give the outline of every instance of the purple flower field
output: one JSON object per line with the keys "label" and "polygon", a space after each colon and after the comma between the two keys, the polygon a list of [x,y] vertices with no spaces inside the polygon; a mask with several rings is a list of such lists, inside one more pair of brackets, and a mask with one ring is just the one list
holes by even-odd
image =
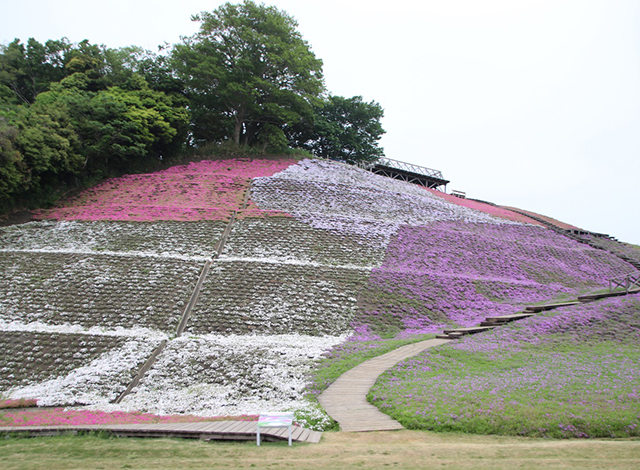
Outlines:
{"label": "purple flower field", "polygon": [[479,323],[488,315],[511,314],[532,303],[573,298],[580,294],[605,287],[609,278],[627,273],[633,269],[630,265],[609,253],[583,245],[539,226],[513,224],[505,225],[453,221],[435,223],[421,227],[403,226],[389,244],[383,265],[373,270],[368,287],[361,296],[360,304],[364,311],[359,321],[375,334],[385,330],[411,334],[436,332],[449,325],[471,326]]}
{"label": "purple flower field", "polygon": [[627,437],[640,435],[640,357],[637,346],[640,336],[640,296],[633,295],[559,309],[481,334],[464,338],[424,353],[400,364],[382,376],[368,397],[376,405],[409,428],[448,431],[552,437]]}

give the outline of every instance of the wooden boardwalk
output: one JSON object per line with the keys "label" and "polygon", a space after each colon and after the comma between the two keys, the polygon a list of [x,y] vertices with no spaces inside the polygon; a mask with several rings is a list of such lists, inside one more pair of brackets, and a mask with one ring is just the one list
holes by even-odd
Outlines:
{"label": "wooden boardwalk", "polygon": [[442,339],[431,339],[401,347],[386,354],[371,359],[342,374],[332,385],[319,396],[319,402],[330,416],[338,422],[342,431],[353,432],[395,430],[403,429],[402,425],[377,409],[367,401],[367,395],[377,379],[381,374],[401,361],[418,354],[426,349],[446,343],[450,340]]}
{"label": "wooden boardwalk", "polygon": [[[9,433],[25,433],[31,436],[46,436],[62,434],[76,434],[80,432],[107,432],[120,437],[187,438],[205,440],[256,440],[257,430],[257,421],[217,421],[211,422],[140,424],[71,425],[55,426],[28,426],[0,427],[0,434]],[[297,442],[318,443],[323,433],[294,426],[292,433],[292,440]],[[288,441],[288,429],[262,427],[261,432],[261,441]]]}

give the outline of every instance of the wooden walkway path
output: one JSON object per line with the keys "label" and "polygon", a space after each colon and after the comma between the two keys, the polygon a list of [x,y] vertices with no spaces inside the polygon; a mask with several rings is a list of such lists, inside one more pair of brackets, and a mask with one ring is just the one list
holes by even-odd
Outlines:
{"label": "wooden walkway path", "polygon": [[[25,433],[31,436],[46,436],[62,434],[76,434],[80,432],[107,432],[120,437],[190,438],[204,440],[256,440],[257,430],[257,421],[217,421],[211,422],[141,424],[76,425],[50,426],[28,426],[0,427],[0,434],[11,433]],[[322,433],[295,426],[292,432],[292,440],[298,442],[319,443]],[[261,441],[288,441],[288,429],[262,427],[261,432]]]}
{"label": "wooden walkway path", "polygon": [[447,343],[447,339],[431,339],[401,347],[386,354],[371,359],[342,374],[332,385],[319,396],[319,402],[328,414],[338,422],[342,431],[353,432],[393,430],[403,429],[402,425],[377,409],[367,401],[367,395],[370,389],[381,374],[401,361],[418,354],[424,350],[432,347]]}

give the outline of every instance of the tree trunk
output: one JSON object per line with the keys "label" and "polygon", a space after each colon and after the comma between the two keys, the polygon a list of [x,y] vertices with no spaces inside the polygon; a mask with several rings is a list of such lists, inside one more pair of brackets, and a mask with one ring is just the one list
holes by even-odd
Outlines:
{"label": "tree trunk", "polygon": [[240,137],[242,132],[244,121],[245,115],[246,113],[244,107],[242,107],[236,112],[235,121],[235,125],[233,138],[235,143],[239,145],[240,143]]}

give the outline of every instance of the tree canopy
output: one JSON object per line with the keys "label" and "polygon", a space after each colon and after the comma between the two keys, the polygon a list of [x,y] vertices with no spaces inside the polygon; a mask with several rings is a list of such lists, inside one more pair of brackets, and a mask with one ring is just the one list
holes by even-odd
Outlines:
{"label": "tree canopy", "polygon": [[[184,82],[193,106],[194,120],[194,137],[197,141],[230,138],[237,144],[253,145],[261,139],[260,134],[282,134],[281,126],[294,124],[312,113],[312,106],[324,90],[321,59],[317,59],[296,28],[298,24],[292,17],[272,6],[258,5],[251,1],[246,0],[239,5],[225,4],[212,12],[203,12],[191,18],[201,23],[199,32],[175,46],[172,54],[174,67],[178,75]],[[262,138],[272,139],[271,135]]]}
{"label": "tree canopy", "polygon": [[338,160],[354,163],[362,161],[374,161],[380,157],[384,156],[383,150],[378,145],[378,141],[384,133],[380,120],[384,114],[382,107],[376,102],[364,102],[361,96],[346,98],[338,96],[330,96],[316,107],[313,122],[302,123],[291,128],[289,132],[290,139],[296,146],[310,150],[315,155],[325,158]]}
{"label": "tree canopy", "polygon": [[234,146],[241,151],[281,153],[297,147],[318,156],[351,162],[375,160],[384,153],[377,143],[384,132],[380,121],[384,113],[378,102],[366,102],[359,96],[348,98],[330,95],[325,88],[322,65],[300,33],[295,19],[275,7],[244,0],[238,4],[226,3],[211,12],[202,12],[191,17],[201,25],[197,33],[172,46],[167,45],[157,54],[136,46],[114,49],[84,41],[72,44],[68,39],[48,40],[43,44],[32,38],[23,43],[20,38],[0,47],[0,212],[27,205],[38,206],[54,198],[65,190],[110,176],[152,170],[165,160],[175,160],[191,148],[200,149],[213,145]]}

